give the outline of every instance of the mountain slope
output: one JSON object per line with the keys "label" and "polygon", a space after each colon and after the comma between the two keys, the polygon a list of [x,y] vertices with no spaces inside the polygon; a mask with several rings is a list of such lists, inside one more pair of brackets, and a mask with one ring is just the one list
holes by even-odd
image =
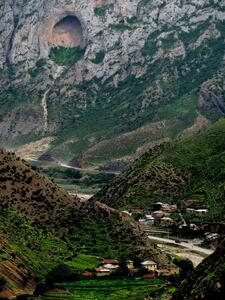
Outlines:
{"label": "mountain slope", "polygon": [[20,215],[10,209],[1,207],[0,218],[0,294],[0,298],[11,299],[17,295],[32,294],[38,283],[44,280],[45,276],[58,265],[64,262],[66,258],[73,256],[66,243],[54,236],[52,234],[33,225]]}
{"label": "mountain slope", "polygon": [[[133,231],[137,239],[136,243],[137,247],[144,245],[141,241],[141,233],[138,228],[132,221],[122,222],[120,214],[116,211],[98,202],[80,202],[78,198],[71,197],[47,178],[35,172],[29,165],[18,158],[12,153],[6,154],[2,149],[0,155],[1,167],[0,165],[1,179],[0,185],[1,191],[1,206],[8,206],[24,216],[34,224],[50,230],[60,237],[74,241],[74,246],[79,249],[80,247],[89,251],[93,251],[105,253],[111,249],[117,252],[120,247],[119,242],[127,232]],[[100,249],[93,250],[95,242],[99,237],[100,241]],[[124,250],[133,252],[132,245],[130,248],[124,245]],[[107,235],[107,242],[103,242]],[[134,244],[131,238],[130,243]],[[103,252],[101,246],[105,248]]]}
{"label": "mountain slope", "polygon": [[[93,267],[97,266],[99,261],[96,257],[114,257],[124,260],[128,258],[141,258],[150,257],[163,265],[169,262],[168,258],[158,251],[143,234],[139,227],[131,218],[122,216],[119,212],[99,202],[88,202],[83,203],[78,199],[70,196],[48,179],[35,172],[27,163],[18,158],[12,153],[7,153],[1,149],[0,154],[0,235],[1,246],[0,251],[0,265],[1,287],[0,296],[20,294],[24,292],[31,293],[37,284],[44,280],[50,271],[54,271],[57,266],[66,263],[73,268],[71,272],[78,275],[84,270],[91,267],[89,262],[86,267],[84,262],[90,260]],[[81,271],[79,265],[83,265]]]}
{"label": "mountain slope", "polygon": [[189,300],[198,299],[202,299],[207,300],[216,299],[220,300],[224,299],[225,283],[225,246],[224,241],[213,254],[202,262],[197,268],[187,279],[183,281],[175,295],[173,299],[176,300],[185,299]]}
{"label": "mountain slope", "polygon": [[[1,145],[16,148],[28,142],[39,140],[44,137],[54,138],[45,152],[54,158],[81,165],[101,165],[121,159],[133,158],[143,146],[147,149],[154,142],[168,138],[173,139],[188,129],[192,132],[198,131],[224,115],[224,38],[225,4],[221,1],[208,1],[191,0],[187,2],[178,0],[150,1],[145,0],[71,1],[55,0],[47,3],[42,0],[15,0],[1,3],[1,24],[2,30],[0,52],[0,100],[1,106],[0,129]],[[81,31],[82,39],[79,32],[80,48],[73,48],[74,42],[67,39],[72,30],[69,21],[76,26],[76,33]],[[58,43],[55,34],[61,25],[66,35],[62,37],[64,44]]]}
{"label": "mountain slope", "polygon": [[167,143],[157,146],[137,160],[128,170],[123,173],[101,191],[94,196],[94,201],[98,200],[107,204],[114,208],[135,207],[150,209],[152,204],[159,201],[178,204],[185,210],[184,200],[191,199],[198,200],[201,206],[209,209],[209,213],[207,217],[208,221],[224,221],[224,189],[225,129],[225,119],[222,119],[205,131],[187,138],[178,140],[171,143]]}

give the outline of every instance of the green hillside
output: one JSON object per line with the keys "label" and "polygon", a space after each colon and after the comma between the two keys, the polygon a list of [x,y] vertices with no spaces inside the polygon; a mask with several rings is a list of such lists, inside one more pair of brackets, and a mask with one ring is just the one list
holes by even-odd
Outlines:
{"label": "green hillside", "polygon": [[182,209],[183,200],[192,199],[200,200],[201,206],[209,209],[208,221],[220,221],[224,220],[224,215],[225,203],[224,199],[225,169],[224,165],[225,159],[225,119],[222,119],[205,131],[187,138],[178,140],[171,143],[165,143],[152,149],[138,160],[125,172],[115,179],[111,185],[107,186],[94,197],[94,200],[98,200],[116,208],[140,207],[141,208],[150,209],[152,204],[159,201],[179,204]]}
{"label": "green hillside", "polygon": [[124,260],[129,259],[151,257],[161,265],[168,264],[168,258],[155,248],[144,235],[136,223],[130,218],[124,219],[119,212],[99,202],[87,201],[83,203],[78,198],[70,196],[46,177],[34,171],[29,164],[10,153],[0,150],[0,251],[0,297],[6,298],[16,295],[33,292],[37,283],[42,283],[51,272],[51,278],[55,278],[54,269],[59,268],[61,276],[65,273],[69,276],[79,276],[83,271],[95,268],[99,263],[99,257],[109,257]]}

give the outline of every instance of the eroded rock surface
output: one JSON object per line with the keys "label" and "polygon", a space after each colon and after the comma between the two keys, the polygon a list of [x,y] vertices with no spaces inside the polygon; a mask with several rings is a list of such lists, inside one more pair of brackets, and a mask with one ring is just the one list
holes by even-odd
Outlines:
{"label": "eroded rock surface", "polygon": [[[150,138],[152,142],[176,136],[194,125],[198,116],[198,109],[206,118],[214,121],[224,114],[224,92],[225,80],[224,75],[225,5],[224,1],[196,0],[185,1],[177,0],[90,0],[56,0],[50,1],[38,0],[11,0],[0,3],[0,101],[1,105],[0,122],[0,136],[9,143],[19,140],[26,135],[26,140],[40,139],[44,135],[62,135],[66,146],[61,150],[62,139],[51,154],[57,156],[65,151],[67,156],[71,159],[79,157],[87,150],[106,140],[112,140],[122,134],[131,132],[146,125],[153,126],[158,122],[166,123],[165,128],[159,130],[158,136],[152,134]],[[114,159],[132,155],[141,147],[150,141],[148,135],[147,140],[143,139],[126,149],[115,155]],[[204,84],[209,81],[212,82],[205,92]],[[163,107],[173,103],[176,109]],[[31,114],[27,118],[28,107]],[[209,111],[213,106],[213,114]],[[176,128],[180,128],[180,132],[176,132]],[[25,113],[21,113],[21,106]],[[110,161],[110,157],[103,160]]]}

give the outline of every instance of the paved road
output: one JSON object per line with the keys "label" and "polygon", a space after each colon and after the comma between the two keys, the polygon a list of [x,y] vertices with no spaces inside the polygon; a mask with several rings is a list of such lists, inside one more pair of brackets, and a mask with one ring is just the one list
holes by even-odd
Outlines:
{"label": "paved road", "polygon": [[183,246],[181,247],[187,248],[191,250],[195,251],[205,256],[211,255],[214,251],[214,250],[204,248],[193,245],[193,243],[191,241],[187,242],[176,243],[174,240],[163,238],[158,237],[154,236],[148,235],[148,238],[156,242],[169,244]]}

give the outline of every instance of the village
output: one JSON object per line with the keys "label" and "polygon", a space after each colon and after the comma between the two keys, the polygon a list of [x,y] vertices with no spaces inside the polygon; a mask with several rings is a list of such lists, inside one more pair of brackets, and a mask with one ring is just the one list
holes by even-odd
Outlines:
{"label": "village", "polygon": [[122,216],[133,217],[139,224],[148,237],[149,238],[157,243],[172,244],[176,243],[185,248],[194,249],[198,252],[207,252],[204,248],[210,249],[209,252],[214,251],[218,244],[220,236],[217,232],[214,232],[214,226],[210,226],[210,222],[207,222],[209,214],[209,211],[200,200],[189,199],[182,202],[182,205],[177,206],[177,204],[173,203],[172,204],[161,202],[157,202],[151,205],[149,209],[132,208],[121,212]]}
{"label": "village", "polygon": [[[158,232],[162,231],[166,229],[168,233],[172,233],[176,235],[180,234],[182,236],[187,234],[191,237],[198,237],[203,239],[207,236],[208,241],[210,239],[215,240],[216,235],[212,232],[207,232],[207,226],[203,228],[203,225],[208,223],[204,219],[208,216],[209,210],[205,208],[196,208],[190,207],[198,200],[193,200],[189,199],[184,202],[184,206],[182,209],[178,208],[176,204],[171,204],[160,202],[154,203],[150,209],[131,208],[129,211],[125,210],[120,213],[125,216],[131,216],[135,218],[145,231],[155,231],[155,233],[158,228]],[[195,222],[192,221],[194,218]]]}
{"label": "village", "polygon": [[[153,203],[151,210],[144,210],[137,208],[122,211],[121,215],[124,219],[132,217],[135,217],[139,224],[149,237],[150,238],[149,234],[153,234],[157,236],[167,235],[176,232],[182,233],[187,231],[195,237],[196,233],[200,236],[202,241],[206,240],[210,243],[213,241],[218,239],[218,233],[203,232],[200,226],[196,224],[186,222],[183,216],[180,212],[176,204],[170,204],[161,202]],[[150,258],[140,262],[136,262],[129,260],[124,263],[116,259],[108,258],[102,260],[98,267],[93,270],[87,271],[81,275],[86,278],[113,277],[118,277],[124,274],[131,277],[146,279],[152,279],[161,276],[175,276],[180,274],[180,268],[173,264],[169,266],[163,267],[159,266],[155,261]],[[186,215],[202,218],[208,214],[208,209],[202,208],[192,208],[190,207],[194,200],[186,200],[185,217]],[[173,219],[174,213],[179,216],[181,221],[179,222]],[[180,240],[178,238],[172,242],[180,244]]]}
{"label": "village", "polygon": [[172,264],[166,268],[160,268],[156,262],[150,259],[138,263],[131,260],[127,260],[125,264],[116,259],[107,258],[109,259],[103,259],[101,263],[98,267],[93,270],[89,271],[83,273],[82,276],[86,278],[103,277],[112,277],[116,278],[117,277],[126,276],[145,279],[152,279],[156,277],[163,276],[179,275],[181,269]]}
{"label": "village", "polygon": [[[176,212],[178,212],[178,208],[176,204],[171,204],[160,202],[156,202],[153,206],[151,214],[147,214],[142,218],[138,220],[140,224],[148,226],[171,227],[169,226],[176,225],[177,222],[173,219],[172,214]],[[186,214],[192,215],[197,217],[201,217],[207,215],[208,213],[208,209],[196,209],[187,207],[186,210]],[[184,219],[180,212],[179,213],[180,217],[183,223],[178,226],[187,226],[187,222]],[[191,227],[196,230],[199,227],[195,224],[190,224]]]}

